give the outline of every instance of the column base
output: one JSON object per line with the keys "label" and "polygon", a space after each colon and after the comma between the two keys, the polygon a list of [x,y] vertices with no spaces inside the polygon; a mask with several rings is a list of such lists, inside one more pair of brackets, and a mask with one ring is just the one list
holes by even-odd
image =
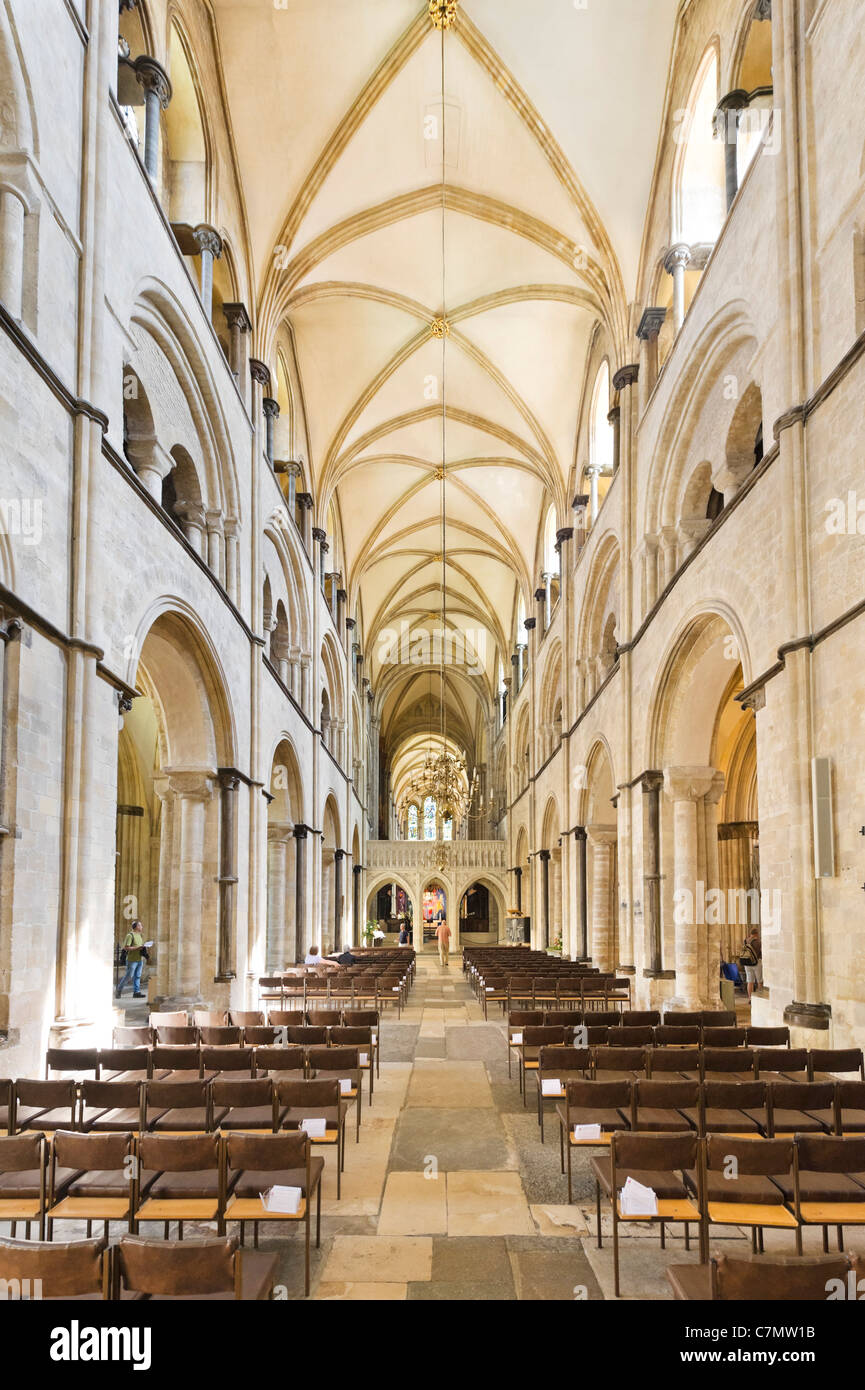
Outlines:
{"label": "column base", "polygon": [[157,1012],[168,1012],[183,1011],[190,1012],[195,1009],[207,1009],[208,1003],[200,993],[196,995],[158,996],[149,1002],[151,1010]]}
{"label": "column base", "polygon": [[785,1024],[790,1026],[822,1031],[826,1031],[830,1028],[831,1012],[831,1005],[793,1001],[785,1007],[783,1016]]}
{"label": "column base", "polygon": [[644,968],[643,973],[643,977],[647,979],[676,979],[676,974],[675,970],[657,970]]}
{"label": "column base", "polygon": [[617,964],[615,968],[617,974],[623,974],[635,976],[636,974],[636,967],[632,964]]}

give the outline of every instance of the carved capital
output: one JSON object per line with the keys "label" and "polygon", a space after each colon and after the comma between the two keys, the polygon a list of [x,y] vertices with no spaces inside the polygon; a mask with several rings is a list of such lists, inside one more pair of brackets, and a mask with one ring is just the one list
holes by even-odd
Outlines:
{"label": "carved capital", "polygon": [[673,801],[689,800],[694,801],[701,800],[714,784],[716,768],[698,765],[683,765],[664,768],[664,787],[666,795]]}
{"label": "carved capital", "polygon": [[135,60],[134,65],[136,79],[145,92],[156,94],[163,109],[167,108],[172,96],[172,86],[168,75],[156,59],[148,55],[141,55]]}
{"label": "carved capital", "polygon": [[624,365],[617,370],[613,376],[612,381],[613,389],[620,392],[623,388],[637,383],[639,375],[639,363],[632,363]]}
{"label": "carved capital", "polygon": [[657,338],[668,313],[666,307],[650,307],[645,309],[637,329],[637,338],[643,341],[649,341]]}
{"label": "carved capital", "polygon": [[266,364],[255,358],[249,358],[250,373],[253,380],[260,385],[264,387],[270,387],[270,372]]}
{"label": "carved capital", "polygon": [[217,230],[208,224],[200,224],[193,229],[192,236],[199,253],[209,252],[214,259],[218,259],[222,252],[222,240]]}
{"label": "carved capital", "polygon": [[245,304],[238,302],[223,304],[222,309],[229,329],[237,328],[241,333],[251,331],[251,323]]}

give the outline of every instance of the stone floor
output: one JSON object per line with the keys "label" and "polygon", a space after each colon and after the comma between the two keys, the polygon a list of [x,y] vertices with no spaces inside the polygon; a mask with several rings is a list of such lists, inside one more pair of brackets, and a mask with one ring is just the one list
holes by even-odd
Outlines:
{"label": "stone floor", "polygon": [[[509,1079],[504,1017],[496,1010],[486,1023],[455,956],[446,969],[429,955],[419,957],[416,981],[401,1019],[387,1014],[381,1027],[381,1072],[370,1108],[365,1099],[359,1144],[349,1134],[341,1200],[337,1201],[332,1160],[327,1160],[323,1188],[321,1245],[312,1258],[312,1298],[324,1300],[601,1300],[614,1296],[609,1216],[604,1214],[602,1250],[595,1242],[594,1185],[585,1153],[575,1159],[573,1205],[567,1205],[566,1181],[560,1170],[557,1127],[551,1117],[542,1146],[535,1111],[523,1106],[516,1077]],[[665,1251],[660,1246],[657,1227],[621,1227],[622,1296],[639,1300],[671,1298],[665,1271],[670,1263],[697,1260],[696,1238],[688,1254],[679,1228],[668,1228]],[[263,1223],[260,1247],[280,1251],[281,1296],[303,1298],[302,1231]],[[713,1249],[750,1249],[750,1239],[741,1228],[711,1228]],[[766,1248],[794,1250],[789,1233],[766,1233]],[[819,1232],[806,1233],[806,1247],[819,1248]]]}

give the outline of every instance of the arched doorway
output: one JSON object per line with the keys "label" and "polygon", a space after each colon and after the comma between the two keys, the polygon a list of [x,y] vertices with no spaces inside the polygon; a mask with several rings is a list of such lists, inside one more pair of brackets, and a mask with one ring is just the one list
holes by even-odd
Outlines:
{"label": "arched doorway", "polygon": [[482,879],[477,879],[465,888],[460,897],[457,925],[460,934],[454,938],[462,945],[495,945],[504,934],[504,901],[494,887]]}
{"label": "arched doorway", "polygon": [[[383,922],[386,931],[399,931],[398,917],[404,914],[412,936],[411,944],[420,949],[414,934],[417,923],[416,899],[406,883],[401,879],[377,875],[374,881],[370,884],[366,899],[366,917],[360,925],[356,939],[358,944],[362,944],[362,932],[365,922]],[[397,910],[397,915],[394,919],[394,906]]]}
{"label": "arched doorway", "polygon": [[232,771],[234,761],[230,714],[224,688],[202,638],[187,617],[171,611],[156,619],[145,636],[132,683],[141,693],[124,719],[118,742],[115,941],[121,943],[133,918],[142,920],[145,940],[153,940],[148,983],[149,999],[176,1000],[188,1005],[203,1003],[203,988],[211,998],[228,1001],[228,985],[236,969],[237,777]]}
{"label": "arched doorway", "polygon": [[[416,943],[416,949],[437,950],[436,929],[440,920],[447,920],[448,910],[447,892],[439,880],[432,880],[423,889],[421,903],[422,930],[420,943]],[[453,926],[450,922],[452,934],[453,941]]]}

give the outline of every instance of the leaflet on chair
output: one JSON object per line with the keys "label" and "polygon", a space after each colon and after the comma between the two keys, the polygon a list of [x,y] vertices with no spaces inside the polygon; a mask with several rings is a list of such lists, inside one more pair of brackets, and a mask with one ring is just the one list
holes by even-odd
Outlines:
{"label": "leaflet on chair", "polygon": [[268,1211],[292,1215],[298,1214],[303,1196],[302,1189],[297,1187],[275,1185],[260,1194],[263,1207]]}
{"label": "leaflet on chair", "polygon": [[625,1215],[641,1216],[646,1215],[658,1215],[658,1202],[657,1195],[652,1188],[641,1184],[629,1176],[619,1194],[619,1202],[621,1213]]}
{"label": "leaflet on chair", "polygon": [[311,1139],[323,1139],[326,1135],[326,1119],[322,1117],[308,1117],[301,1120],[300,1129],[308,1134]]}
{"label": "leaflet on chair", "polygon": [[560,1079],[554,1078],[544,1078],[541,1082],[541,1092],[543,1096],[560,1096],[562,1088]]}
{"label": "leaflet on chair", "polygon": [[602,1130],[600,1124],[593,1124],[575,1124],[573,1128],[574,1130],[574,1136],[576,1140],[599,1140],[602,1136]]}

